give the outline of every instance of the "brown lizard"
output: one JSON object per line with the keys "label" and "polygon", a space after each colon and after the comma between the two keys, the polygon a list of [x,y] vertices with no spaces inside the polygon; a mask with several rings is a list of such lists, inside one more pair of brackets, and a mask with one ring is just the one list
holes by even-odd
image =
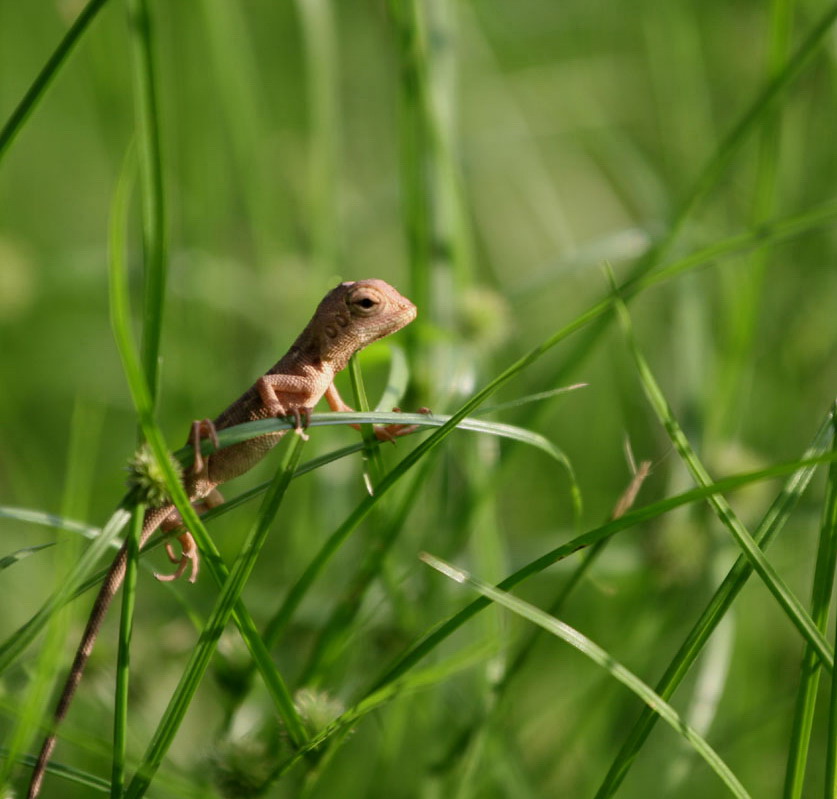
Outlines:
{"label": "brown lizard", "polygon": [[[184,486],[191,502],[213,506],[222,501],[217,486],[246,472],[276,445],[285,431],[267,434],[200,456],[200,438],[210,437],[217,446],[216,431],[246,422],[272,417],[292,416],[300,434],[313,406],[324,396],[333,411],[352,411],[341,398],[333,382],[335,374],[344,368],[353,354],[373,342],[399,330],[416,318],[416,307],[385,281],[373,279],[341,284],[327,294],[304,330],[281,360],[213,421],[205,420],[193,423],[189,440],[195,451],[194,465],[184,476]],[[39,794],[46,768],[56,743],[56,728],[66,715],[108,608],[125,576],[127,550],[124,544],[114,559],[96,599],[54,714],[50,733],[44,742],[30,782],[28,797],[34,799]],[[182,521],[172,503],[146,511],[139,543],[140,548],[157,529],[176,529]],[[180,534],[182,553],[178,559],[169,545],[167,549],[170,559],[179,564],[175,574],[159,579],[177,579],[191,563],[191,582],[196,578],[198,560],[196,547],[190,533]],[[375,429],[379,439],[390,440],[415,428],[398,424]]]}

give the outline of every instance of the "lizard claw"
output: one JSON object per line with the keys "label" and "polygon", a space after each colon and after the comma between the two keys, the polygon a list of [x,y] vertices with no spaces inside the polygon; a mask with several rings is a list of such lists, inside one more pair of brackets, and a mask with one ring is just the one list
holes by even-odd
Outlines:
{"label": "lizard claw", "polygon": [[178,536],[181,547],[181,553],[178,558],[170,541],[165,543],[165,547],[168,558],[173,563],[178,565],[174,573],[166,575],[158,573],[153,574],[158,581],[169,582],[179,579],[190,566],[190,575],[188,579],[191,584],[195,582],[199,572],[199,553],[192,535],[187,531]]}
{"label": "lizard claw", "polygon": [[310,423],[310,417],[313,409],[309,407],[293,407],[287,415],[289,419],[294,421],[294,431],[298,435],[305,441],[309,440],[309,436],[305,431]]}

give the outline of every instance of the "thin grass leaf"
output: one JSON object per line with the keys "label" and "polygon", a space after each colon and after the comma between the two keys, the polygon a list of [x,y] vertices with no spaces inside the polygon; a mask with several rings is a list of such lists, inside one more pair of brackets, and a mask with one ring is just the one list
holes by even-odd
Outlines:
{"label": "thin grass leaf", "polygon": [[114,702],[113,745],[111,780],[111,799],[120,799],[124,786],[125,765],[128,723],[128,707],[130,676],[130,644],[132,635],[137,581],[137,566],[139,555],[138,544],[142,530],[145,510],[143,503],[133,508],[132,519],[127,538],[127,553],[125,577],[122,588],[123,597],[119,630],[117,668]]}
{"label": "thin grass leaf", "polygon": [[[797,598],[780,577],[726,500],[721,495],[711,495],[708,500],[722,524],[727,528],[766,586],[776,599],[785,614],[803,636],[815,649],[818,656],[829,669],[833,668],[833,651],[830,645]],[[640,380],[647,398],[679,454],[698,485],[707,486],[712,483],[712,479],[694,451],[673,414],[633,336],[630,320],[626,306],[620,302],[616,306]]]}
{"label": "thin grass leaf", "polygon": [[[99,539],[106,531],[51,514],[19,508],[0,508],[0,515],[35,524],[55,527],[78,533],[88,538]],[[0,665],[8,647],[20,634],[25,642],[19,647],[15,647],[15,659],[40,632],[49,614],[45,606],[8,638],[7,642],[0,646]],[[204,521],[209,521],[234,509],[265,492],[270,485],[268,481],[225,501],[223,505],[208,511],[199,518]],[[359,443],[333,451],[306,462],[295,471],[294,479],[329,463],[363,450],[363,444]],[[219,586],[227,579],[228,572],[214,543],[209,539],[210,546],[206,549],[201,545],[206,567]],[[104,567],[82,581],[71,594],[62,591],[64,604],[100,585],[109,567]],[[143,553],[153,550],[162,544],[166,536],[160,535],[150,541],[143,549]],[[121,544],[117,537],[121,527],[114,534],[108,533],[107,547],[118,550]],[[258,656],[254,655],[256,662],[263,665],[271,662],[270,656],[261,650]],[[247,624],[251,634],[259,637],[255,627],[242,616],[240,620],[236,617],[237,623]],[[122,516],[121,525],[126,524],[129,516]],[[246,613],[243,606],[235,611]],[[33,549],[55,546],[47,544]]]}
{"label": "thin grass leaf", "polygon": [[62,39],[0,131],[0,164],[5,156],[10,146],[28,118],[43,97],[52,81],[64,65],[69,56],[107,0],[90,0],[78,15],[70,28]]}
{"label": "thin grass leaf", "polygon": [[[464,413],[476,407],[483,390],[452,416],[439,416],[423,414],[322,414],[312,418],[311,427],[318,423],[362,421],[369,419],[376,421],[390,421],[440,427],[437,431],[422,442],[390,471],[378,484],[375,494],[365,497],[333,534],[325,541],[316,555],[288,592],[284,601],[265,628],[264,638],[270,648],[274,647],[310,588],[329,560],[385,494],[424,455],[430,452],[456,427],[469,430],[494,434],[531,444],[548,453],[566,468],[576,492],[577,488],[569,460],[557,447],[540,435],[509,425],[464,418]],[[273,420],[247,423],[254,430],[265,430]]]}
{"label": "thin grass leaf", "polygon": [[[778,97],[801,73],[823,43],[837,15],[837,2],[819,18],[807,36],[782,68],[768,80],[747,110],[721,141],[700,170],[697,179],[677,209],[664,235],[635,263],[628,276],[619,286],[618,294],[626,300],[635,296],[634,291],[655,282],[653,272],[665,259],[675,243],[690,216],[699,203],[723,177],[734,156],[767,114]],[[605,314],[610,308],[610,298],[604,298],[575,319],[561,333],[562,338],[580,329],[590,326],[550,378],[550,382],[559,383],[592,353],[596,344],[607,329],[609,321]]]}
{"label": "thin grass leaf", "polygon": [[[784,796],[788,799],[802,799],[804,786],[807,758],[810,745],[821,669],[820,659],[809,643],[805,648],[802,659],[800,684],[798,691],[784,784]],[[824,635],[827,629],[837,553],[837,466],[833,462],[830,467],[812,586],[811,605],[811,617]],[[837,437],[832,437],[832,451],[837,451]],[[837,407],[832,406],[832,418]]]}
{"label": "thin grass leaf", "polygon": [[54,542],[45,544],[27,547],[22,548],[9,555],[0,558],[0,571],[7,568],[39,551],[55,546]]}
{"label": "thin grass leaf", "polygon": [[828,799],[832,799],[837,793],[837,676],[832,673],[827,735],[825,773],[825,785],[824,796]]}
{"label": "thin grass leaf", "polygon": [[4,673],[17,659],[40,632],[55,612],[62,607],[74,596],[82,582],[102,555],[111,545],[130,518],[129,501],[125,501],[114,513],[103,528],[102,533],[85,552],[61,586],[50,596],[29,622],[6,639],[0,647],[0,674]]}
{"label": "thin grass leaf", "polygon": [[784,90],[801,74],[825,40],[828,33],[837,16],[837,4],[833,4],[815,23],[808,34],[782,68],[769,78],[748,108],[718,145],[699,172],[697,179],[676,213],[667,233],[638,263],[623,289],[640,280],[658,264],[673,245],[691,214],[700,202],[715,187],[725,174],[734,157],[752,133],[770,112],[773,104]]}
{"label": "thin grass leaf", "polygon": [[[547,612],[555,617],[563,610],[563,606],[570,594],[581,581],[604,550],[610,539],[604,539],[589,547],[582,557],[581,561],[552,602]],[[531,634],[520,644],[509,659],[509,663],[501,679],[495,687],[495,694],[499,699],[508,689],[510,683],[522,669],[540,636],[538,630],[533,630]],[[649,474],[651,465],[649,461],[642,461],[630,483],[619,499],[611,514],[611,519],[618,519],[625,515],[634,504],[638,493]]]}
{"label": "thin grass leaf", "polygon": [[[364,476],[369,494],[374,493],[374,486],[379,482],[385,471],[383,460],[380,450],[376,445],[377,439],[372,425],[367,423],[360,423],[360,430],[364,445],[364,462],[369,468],[369,474],[364,469]],[[369,410],[369,406],[358,361],[357,352],[349,360],[348,369],[356,405],[359,412],[364,413]]]}
{"label": "thin grass leaf", "polygon": [[[110,787],[110,782],[93,774],[74,768],[51,762],[48,768],[48,773],[62,777],[78,785],[83,786],[99,793],[108,794]],[[37,757],[26,755],[18,758],[18,762],[30,769],[36,765]],[[7,757],[9,753],[7,749],[0,747],[0,756]]]}
{"label": "thin grass leaf", "polygon": [[[654,519],[666,512],[706,498],[714,494],[724,494],[755,482],[799,471],[791,481],[795,488],[802,481],[806,486],[815,465],[833,461],[835,456],[829,453],[790,462],[720,480],[710,486],[692,489],[680,494],[639,508],[575,538],[522,567],[499,583],[497,587],[506,591],[576,552],[640,523]],[[365,697],[379,690],[403,675],[432,651],[446,638],[489,604],[487,600],[477,599],[449,618],[435,625],[408,648],[375,680],[363,695]],[[792,502],[785,504],[785,497],[783,493],[775,504],[788,511],[799,495],[794,489]],[[771,507],[770,520],[782,518]]]}
{"label": "thin grass leaf", "polygon": [[705,739],[684,720],[676,710],[667,703],[646,684],[603,649],[577,630],[529,603],[479,580],[428,553],[423,553],[420,559],[455,582],[467,585],[492,602],[497,603],[573,646],[629,689],[685,739],[727,786],[732,794],[742,798],[750,796],[731,770]]}
{"label": "thin grass leaf", "polygon": [[23,508],[8,506],[0,506],[0,518],[6,518],[27,523],[78,533],[88,538],[93,539],[101,535],[101,529],[58,515],[27,508]]}
{"label": "thin grass leaf", "polygon": [[[698,657],[712,634],[725,615],[753,572],[752,564],[743,553],[737,559],[673,658],[656,688],[657,693],[667,699],[671,697]],[[808,449],[757,527],[754,539],[762,549],[766,549],[789,518],[790,514],[812,479],[818,460],[826,451],[831,437],[832,417],[830,412],[821,425]],[[656,716],[645,709],[633,727],[609,769],[595,799],[604,799],[613,795],[621,784],[656,722]]]}
{"label": "thin grass leaf", "polygon": [[502,403],[482,407],[474,415],[484,415],[490,413],[498,412],[537,402],[574,391],[588,386],[588,383],[579,383],[557,388],[532,394]]}
{"label": "thin grass leaf", "polygon": [[[126,799],[137,799],[144,795],[172,742],[196,691],[209,665],[220,636],[227,624],[245,584],[251,573],[291,479],[304,442],[302,436],[295,436],[284,451],[282,462],[265,497],[254,525],[247,537],[209,617],[199,640],[131,782],[125,793]],[[290,693],[284,689],[282,718],[286,721],[288,734],[293,745],[298,748],[307,741],[307,734],[294,706]]]}
{"label": "thin grass leaf", "polygon": [[775,246],[833,223],[837,210],[837,203],[829,201],[812,208],[801,214],[761,224],[749,231],[721,240],[662,266],[657,270],[638,279],[623,282],[618,290],[624,298],[630,298],[639,292],[668,281],[673,278],[712,264],[718,260],[743,254],[758,248]]}
{"label": "thin grass leaf", "polygon": [[138,161],[141,187],[144,270],[144,314],[142,344],[142,358],[145,377],[152,408],[156,405],[160,366],[160,347],[167,274],[166,229],[165,201],[160,138],[160,126],[154,67],[152,24],[147,0],[126,0],[130,24],[133,77],[137,122]]}

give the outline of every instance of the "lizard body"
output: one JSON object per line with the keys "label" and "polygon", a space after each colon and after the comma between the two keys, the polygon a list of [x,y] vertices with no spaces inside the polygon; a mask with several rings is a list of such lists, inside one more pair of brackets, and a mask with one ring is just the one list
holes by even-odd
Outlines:
{"label": "lizard body", "polygon": [[[327,294],[304,330],[284,356],[213,421],[194,422],[189,440],[195,448],[194,467],[184,475],[184,487],[191,502],[212,506],[221,501],[217,486],[246,472],[275,446],[286,431],[267,434],[218,450],[202,458],[199,447],[200,438],[206,436],[216,439],[216,431],[243,423],[271,417],[293,415],[297,421],[297,431],[302,434],[301,420],[323,396],[334,411],[351,411],[333,384],[334,375],[345,367],[353,354],[369,344],[399,330],[416,317],[416,307],[382,279],[341,283]],[[123,582],[126,568],[127,550],[124,544],[112,563],[95,601],[54,714],[50,734],[45,739],[30,781],[28,797],[34,799],[39,794],[46,768],[56,743],[56,728],[66,715],[110,603]],[[139,542],[141,548],[158,528],[174,529],[180,526],[180,516],[172,504],[146,510]],[[181,534],[182,554],[177,559],[168,544],[169,557],[180,565],[174,574],[159,579],[176,579],[191,562],[193,582],[197,572],[197,551],[189,533]],[[412,429],[401,424],[375,429],[379,438],[389,440]]]}

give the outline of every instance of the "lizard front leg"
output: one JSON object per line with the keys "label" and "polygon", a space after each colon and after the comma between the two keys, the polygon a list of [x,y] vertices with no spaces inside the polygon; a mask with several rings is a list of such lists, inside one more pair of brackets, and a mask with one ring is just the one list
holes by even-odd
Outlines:
{"label": "lizard front leg", "polygon": [[312,397],[313,393],[310,379],[297,375],[291,375],[275,373],[268,373],[260,378],[255,385],[263,405],[270,416],[279,417],[292,417],[295,422],[294,431],[306,441],[308,437],[304,431],[308,424],[312,410]]}
{"label": "lizard front leg", "polygon": [[[379,441],[393,441],[397,437],[411,433],[418,429],[418,425],[402,424],[395,423],[379,427],[374,427],[374,432]],[[329,407],[336,412],[352,412],[355,410],[345,402],[340,395],[334,383],[331,383],[324,395]],[[360,430],[359,424],[350,424],[354,429]],[[428,412],[425,408],[419,412]]]}

